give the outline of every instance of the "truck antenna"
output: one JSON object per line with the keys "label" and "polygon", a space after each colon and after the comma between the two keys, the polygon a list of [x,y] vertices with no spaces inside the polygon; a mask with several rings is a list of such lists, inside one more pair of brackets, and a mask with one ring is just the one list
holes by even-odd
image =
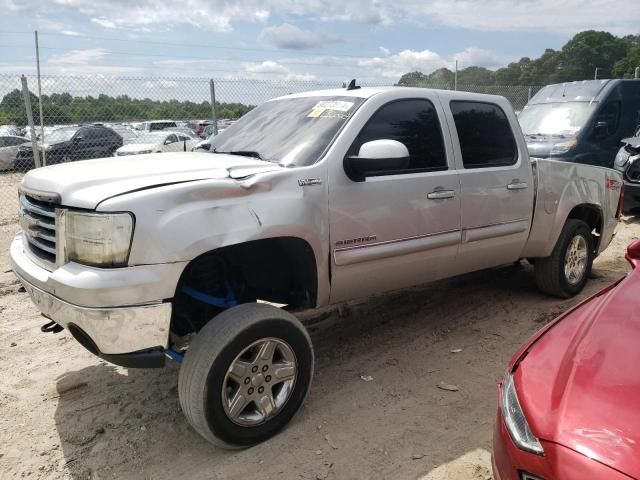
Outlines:
{"label": "truck antenna", "polygon": [[352,79],[346,88],[347,91],[358,89],[362,88],[356,84],[356,79]]}

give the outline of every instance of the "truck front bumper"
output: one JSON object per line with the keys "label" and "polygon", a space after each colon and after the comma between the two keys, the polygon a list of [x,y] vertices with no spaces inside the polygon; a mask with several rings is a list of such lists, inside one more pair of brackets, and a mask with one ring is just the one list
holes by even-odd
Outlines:
{"label": "truck front bumper", "polygon": [[168,347],[172,306],[168,299],[173,297],[175,288],[184,265],[180,263],[138,266],[118,269],[101,269],[70,263],[50,272],[33,261],[20,233],[11,244],[10,253],[12,269],[43,315],[69,330],[80,343],[93,353],[113,363],[128,366],[161,366],[162,351]]}

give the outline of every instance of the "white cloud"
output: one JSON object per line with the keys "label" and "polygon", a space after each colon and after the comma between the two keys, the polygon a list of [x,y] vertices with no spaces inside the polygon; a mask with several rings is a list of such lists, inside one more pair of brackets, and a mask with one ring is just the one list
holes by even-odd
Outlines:
{"label": "white cloud", "polygon": [[367,68],[384,77],[391,78],[396,78],[407,72],[417,71],[429,72],[448,64],[438,53],[426,49],[421,51],[417,51],[406,49],[396,54],[383,57],[375,57],[368,59],[362,59],[358,61],[358,66]]}
{"label": "white cloud", "polygon": [[111,29],[116,28],[116,24],[112,21],[105,18],[91,18],[90,21],[104,28],[106,28]]}
{"label": "white cloud", "polygon": [[173,80],[159,80],[155,81],[147,81],[143,83],[144,88],[150,89],[154,89],[158,88],[163,89],[172,89],[178,86],[178,82]]}
{"label": "white cloud", "polygon": [[472,47],[448,57],[444,57],[437,53],[427,49],[420,51],[406,49],[392,55],[388,53],[383,57],[376,57],[358,60],[358,65],[368,69],[381,76],[389,78],[396,78],[407,72],[418,71],[429,73],[441,67],[453,69],[457,58],[460,68],[471,66],[481,66],[494,69],[507,64],[508,60],[499,56],[493,52],[478,48]]}
{"label": "white cloud", "polygon": [[51,64],[63,64],[86,65],[96,61],[99,61],[109,54],[108,50],[104,48],[91,48],[93,49],[77,50],[73,50],[63,54],[53,56],[47,62]]}
{"label": "white cloud", "polygon": [[399,7],[406,15],[412,11],[416,14],[431,17],[436,23],[451,27],[485,31],[551,31],[571,35],[580,31],[589,29],[604,30],[620,34],[629,33],[637,33],[640,20],[640,2],[636,0],[599,0],[595,1],[573,0],[472,0],[437,0],[426,2],[418,0],[401,1]]}
{"label": "white cloud", "polygon": [[637,33],[640,20],[640,2],[636,0],[520,0],[287,0],[245,0],[241,1],[215,0],[183,0],[179,5],[169,0],[53,0],[0,0],[0,11],[25,13],[46,10],[48,14],[60,14],[69,11],[83,15],[105,28],[132,28],[186,24],[220,32],[231,31],[236,22],[250,22],[265,23],[273,16],[331,22],[340,21],[374,25],[411,22],[427,25],[441,25],[457,28],[486,31],[551,31],[569,35],[585,29],[602,29],[619,34]]}
{"label": "white cloud", "polygon": [[62,30],[60,33],[64,34],[62,35],[73,36],[80,36],[81,34],[75,31],[71,30]]}
{"label": "white cloud", "polygon": [[325,33],[304,30],[294,25],[286,23],[278,26],[265,27],[259,37],[263,39],[279,48],[297,50],[313,48],[319,48],[329,43],[336,43],[339,39]]}
{"label": "white cloud", "polygon": [[491,69],[497,69],[507,64],[509,60],[502,57],[491,51],[474,47],[469,47],[463,51],[453,55],[453,60],[458,60],[458,66],[460,69],[472,66],[479,66]]}
{"label": "white cloud", "polygon": [[272,79],[277,78],[288,81],[293,80],[301,80],[308,81],[317,78],[313,75],[308,73],[300,74],[295,73],[287,67],[277,62],[270,60],[255,64],[245,64],[245,69],[250,78],[261,78]]}

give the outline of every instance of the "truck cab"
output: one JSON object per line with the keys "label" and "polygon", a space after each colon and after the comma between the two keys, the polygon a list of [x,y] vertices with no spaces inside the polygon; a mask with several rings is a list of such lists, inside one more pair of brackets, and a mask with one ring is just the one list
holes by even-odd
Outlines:
{"label": "truck cab", "polygon": [[619,148],[621,139],[632,136],[640,124],[640,80],[591,80],[549,85],[543,88],[531,98],[518,117],[531,156],[537,158],[547,158],[612,168],[614,159]]}

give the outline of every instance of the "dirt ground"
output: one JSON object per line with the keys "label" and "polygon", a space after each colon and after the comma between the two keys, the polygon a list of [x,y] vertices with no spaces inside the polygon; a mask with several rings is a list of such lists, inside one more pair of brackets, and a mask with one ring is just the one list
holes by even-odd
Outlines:
{"label": "dirt ground", "polygon": [[[288,427],[277,437],[256,447],[241,451],[224,451],[207,444],[187,424],[180,410],[177,395],[178,364],[170,362],[165,369],[132,370],[111,366],[88,353],[65,331],[56,335],[39,333],[42,319],[8,268],[7,248],[18,227],[14,223],[0,226],[0,449],[0,478],[54,479],[175,479],[411,479],[432,480],[455,479],[490,480],[490,449],[496,405],[496,384],[513,352],[532,333],[573,304],[623,275],[628,269],[622,255],[628,242],[640,236],[640,223],[625,218],[608,250],[596,261],[593,278],[579,298],[564,301],[543,296],[535,290],[531,267],[526,264],[488,271],[353,303],[345,307],[304,316],[317,350],[316,375],[308,401]],[[459,392],[447,392],[435,387],[440,381],[460,386]]]}

